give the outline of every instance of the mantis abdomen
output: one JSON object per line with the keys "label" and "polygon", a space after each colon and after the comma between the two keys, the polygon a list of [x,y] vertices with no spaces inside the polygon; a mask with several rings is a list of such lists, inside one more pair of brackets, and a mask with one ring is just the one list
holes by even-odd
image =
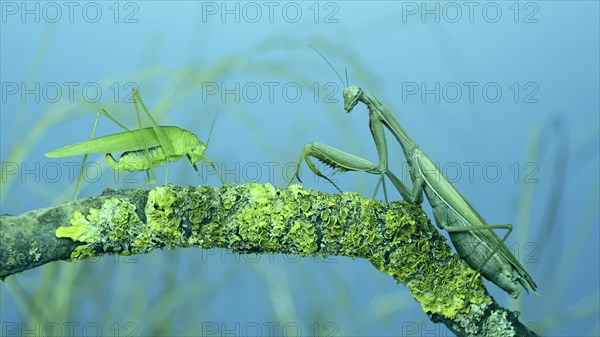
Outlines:
{"label": "mantis abdomen", "polygon": [[488,225],[485,221],[454,187],[431,160],[421,150],[415,149],[414,156],[418,179],[423,181],[423,189],[431,206],[436,224],[442,229],[446,230],[459,256],[475,270],[504,290],[515,299],[520,293],[520,285],[531,291],[535,292],[537,286],[531,277],[506,247],[496,233],[490,229],[495,228],[511,228],[510,225]]}

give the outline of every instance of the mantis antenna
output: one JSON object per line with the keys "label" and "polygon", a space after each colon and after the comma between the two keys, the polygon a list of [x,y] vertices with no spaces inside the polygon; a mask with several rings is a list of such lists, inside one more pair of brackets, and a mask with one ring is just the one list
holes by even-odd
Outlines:
{"label": "mantis antenna", "polygon": [[332,69],[336,74],[340,80],[342,86],[349,87],[348,83],[347,67],[346,70],[346,81],[345,85],[344,82],[342,78],[335,68],[334,67],[328,60],[318,49],[313,46],[309,44],[309,46],[325,60],[325,61]]}

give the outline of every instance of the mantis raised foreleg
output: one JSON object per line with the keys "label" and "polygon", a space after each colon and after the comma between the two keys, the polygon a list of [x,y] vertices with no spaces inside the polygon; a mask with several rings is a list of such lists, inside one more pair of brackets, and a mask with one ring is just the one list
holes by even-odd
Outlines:
{"label": "mantis raised foreleg", "polygon": [[[359,102],[365,103],[369,111],[370,128],[376,145],[379,157],[379,165],[372,164],[372,170],[364,170],[362,166],[344,167],[337,167],[336,163],[345,161],[342,151],[311,152],[310,155],[343,171],[348,170],[362,171],[380,175],[385,174],[393,183],[406,201],[422,203],[422,191],[424,191],[432,207],[436,224],[442,229],[447,230],[459,256],[473,268],[515,298],[520,294],[520,284],[527,290],[535,291],[537,286],[525,269],[503,244],[512,229],[512,225],[488,225],[472,206],[448,180],[429,158],[425,155],[392,115],[373,94],[356,86],[350,87],[344,88],[344,110],[350,113]],[[387,152],[383,125],[389,130],[400,144],[404,152],[413,184],[413,189],[409,188],[392,174],[387,167]],[[508,229],[507,233],[502,240],[491,230],[495,228]],[[359,162],[354,157],[352,162]]]}
{"label": "mantis raised foreleg", "polygon": [[[320,172],[310,158],[315,158],[335,169],[334,173],[338,172],[355,171],[371,173],[372,174],[385,175],[390,179],[397,189],[402,187],[397,185],[400,181],[392,172],[373,163],[365,159],[332,147],[328,145],[316,142],[311,142],[304,146],[295,166],[294,178],[301,182],[302,181],[299,175],[302,160],[304,160],[314,174],[327,180],[340,192],[342,192],[340,188],[328,177]],[[387,193],[385,183],[383,183],[384,194],[387,200]],[[378,188],[376,188],[372,197],[374,199]],[[385,182],[381,177],[377,183]]]}
{"label": "mantis raised foreleg", "polygon": [[[74,199],[77,198],[84,167],[88,154],[93,153],[105,153],[105,159],[109,168],[117,172],[129,172],[144,171],[149,172],[147,182],[151,184],[155,184],[156,178],[154,167],[163,164],[167,165],[165,184],[168,176],[168,163],[186,157],[196,172],[200,175],[196,162],[201,161],[210,165],[223,183],[213,163],[205,157],[204,153],[208,146],[214,125],[214,121],[206,144],[202,143],[193,133],[175,126],[159,126],[151,115],[135,87],[132,94],[139,127],[139,130],[129,130],[115,119],[103,109],[98,112],[94,123],[90,140],[66,146],[46,153],[46,157],[55,158],[84,155],[80,172],[76,186]],[[119,133],[93,139],[97,123],[100,115],[104,115],[126,131]],[[138,104],[142,106],[144,112],[151,123],[152,127],[142,127]],[[121,157],[116,161],[111,152],[123,152]]]}
{"label": "mantis raised foreleg", "polygon": [[[394,184],[400,180],[396,178],[392,172],[387,169],[387,151],[386,140],[384,136],[382,123],[370,123],[372,134],[378,136],[375,140],[380,160],[377,165],[365,159],[321,143],[312,142],[305,145],[296,163],[295,170],[293,178],[295,178],[302,182],[299,175],[300,168],[303,158],[312,172],[330,182],[337,190],[341,192],[338,186],[329,178],[321,173],[313,163],[310,158],[315,158],[335,169],[334,173],[338,172],[355,171],[365,172],[373,174],[378,174],[380,177],[372,197],[375,198],[380,183],[383,183],[384,194],[387,202],[387,192],[383,175],[388,175]],[[399,185],[395,187],[401,188]]]}

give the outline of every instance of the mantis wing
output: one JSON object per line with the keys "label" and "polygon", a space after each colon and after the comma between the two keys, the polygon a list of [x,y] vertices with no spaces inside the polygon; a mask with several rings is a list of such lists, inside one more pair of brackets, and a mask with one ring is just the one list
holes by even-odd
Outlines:
{"label": "mantis wing", "polygon": [[[97,138],[73,144],[45,153],[46,157],[57,158],[82,155],[93,153],[106,153],[132,151],[140,150],[144,149],[144,143],[140,134],[140,130],[132,130]],[[143,135],[145,142],[145,146],[154,147],[161,145],[153,127],[142,128]],[[161,131],[167,136],[171,142],[184,130],[175,126],[160,126]]]}
{"label": "mantis wing", "polygon": [[[439,198],[440,202],[445,204],[449,209],[471,226],[476,227],[486,226],[489,225],[485,221],[474,208],[447,179],[443,174],[427,156],[419,150],[415,150],[415,159],[420,174],[431,191]],[[502,240],[493,232],[489,230],[481,230],[474,233],[477,238],[486,243],[487,247],[497,250],[496,254],[511,264],[516,270],[524,281],[519,278],[518,282],[535,293],[537,286],[525,269],[504,244]],[[457,221],[458,225],[465,224],[461,221]],[[435,187],[430,183],[435,181]]]}

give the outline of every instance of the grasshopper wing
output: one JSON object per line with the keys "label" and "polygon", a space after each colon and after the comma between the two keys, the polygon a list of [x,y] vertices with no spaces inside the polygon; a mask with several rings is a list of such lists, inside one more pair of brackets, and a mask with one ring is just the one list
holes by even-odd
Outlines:
{"label": "grasshopper wing", "polygon": [[[152,127],[142,128],[143,140],[139,130],[133,130],[96,138],[86,141],[73,144],[45,153],[46,156],[52,158],[58,158],[82,155],[93,153],[105,153],[120,152],[142,150],[145,146],[149,148],[153,147],[160,146],[159,139]],[[174,126],[160,126],[162,132],[169,138],[180,133],[182,129]]]}

